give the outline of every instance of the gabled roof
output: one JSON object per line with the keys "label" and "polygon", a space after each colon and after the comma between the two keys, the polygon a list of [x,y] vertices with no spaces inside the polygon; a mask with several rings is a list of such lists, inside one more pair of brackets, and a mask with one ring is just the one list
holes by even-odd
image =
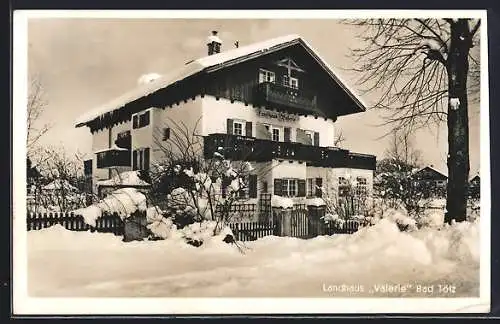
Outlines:
{"label": "gabled roof", "polygon": [[442,171],[439,170],[432,166],[426,166],[416,171],[415,174],[419,173],[426,169],[429,169],[437,173],[438,173],[447,178],[448,177],[446,172]]}
{"label": "gabled roof", "polygon": [[287,35],[279,37],[229,50],[216,54],[203,57],[190,62],[173,72],[148,83],[137,87],[117,98],[83,115],[76,120],[76,127],[80,127],[104,114],[117,110],[129,103],[169,86],[188,77],[203,71],[211,71],[247,60],[300,43],[306,50],[322,67],[329,75],[350,97],[354,101],[361,111],[366,110],[365,105],[362,101],[346,83],[342,81],[334,71],[303,38],[297,35]]}

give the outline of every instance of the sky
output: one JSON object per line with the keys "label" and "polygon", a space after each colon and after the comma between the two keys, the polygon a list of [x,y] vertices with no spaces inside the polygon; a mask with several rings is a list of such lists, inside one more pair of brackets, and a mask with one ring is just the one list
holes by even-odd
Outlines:
{"label": "sky", "polygon": [[[165,74],[192,60],[206,55],[206,38],[212,30],[218,30],[223,43],[222,51],[232,48],[236,39],[241,46],[288,34],[298,34],[314,47],[322,58],[342,77],[350,87],[356,88],[355,80],[358,76],[345,70],[354,65],[348,49],[359,46],[360,42],[355,36],[361,31],[332,19],[258,19],[189,19],[147,19],[31,18],[28,24],[28,71],[30,75],[36,75],[42,84],[47,106],[38,124],[50,123],[52,127],[40,140],[41,145],[63,146],[69,153],[78,151],[90,155],[92,135],[87,127],[75,128],[75,121],[80,115],[105,103],[135,87],[140,76],[147,73]],[[351,151],[376,155],[380,159],[389,145],[390,138],[379,138],[391,129],[379,126],[382,121],[379,110],[369,110],[365,112],[339,118],[336,123],[346,139],[343,146]],[[419,130],[414,137],[414,147],[421,151],[424,164],[431,165],[446,172],[447,133],[444,127]],[[477,103],[470,103],[470,124],[470,175],[476,174],[479,169],[479,107]],[[366,103],[371,98],[363,98]]]}

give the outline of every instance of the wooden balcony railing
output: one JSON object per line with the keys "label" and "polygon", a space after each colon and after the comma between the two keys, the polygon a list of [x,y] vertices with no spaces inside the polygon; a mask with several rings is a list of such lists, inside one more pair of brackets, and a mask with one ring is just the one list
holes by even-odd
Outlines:
{"label": "wooden balcony railing", "polygon": [[270,82],[265,82],[257,85],[256,90],[257,100],[264,104],[268,103],[282,106],[290,108],[294,110],[302,111],[312,113],[316,112],[316,95],[313,93],[299,89],[295,89]]}
{"label": "wooden balcony railing", "polygon": [[204,154],[205,158],[212,158],[216,152],[223,155],[225,159],[252,161],[259,162],[270,161],[273,159],[281,159],[305,161],[311,166],[332,167],[345,167],[374,170],[376,162],[375,156],[362,154],[351,153],[347,150],[336,148],[314,146],[293,142],[279,142],[251,137],[225,134],[212,134],[204,137]]}
{"label": "wooden balcony railing", "polygon": [[97,153],[97,168],[108,168],[122,166],[131,166],[131,155],[130,150],[125,150],[109,149],[111,150],[102,151]]}

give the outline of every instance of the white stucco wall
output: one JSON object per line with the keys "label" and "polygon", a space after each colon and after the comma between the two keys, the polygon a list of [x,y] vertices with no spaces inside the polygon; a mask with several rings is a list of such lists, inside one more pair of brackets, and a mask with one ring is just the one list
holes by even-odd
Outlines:
{"label": "white stucco wall", "polygon": [[334,122],[329,119],[319,118],[299,116],[297,121],[283,121],[276,118],[264,117],[258,115],[258,108],[255,108],[250,105],[246,106],[242,103],[236,101],[232,103],[228,100],[222,98],[218,100],[211,96],[205,96],[202,100],[203,124],[203,134],[206,135],[213,133],[226,133],[227,121],[228,118],[235,119],[239,119],[252,122],[253,130],[252,132],[255,137],[257,123],[267,123],[282,127],[291,127],[291,142],[295,141],[297,128],[319,132],[320,136],[320,146],[333,146],[334,140]]}
{"label": "white stucco wall", "polygon": [[[92,175],[94,187],[97,181],[101,180],[105,180],[109,179],[109,169],[97,169],[97,156],[95,152],[105,149],[109,148],[109,129],[102,129],[97,131],[92,134]],[[114,125],[111,129],[111,146],[117,138],[118,133],[123,132],[121,131],[131,130],[131,122],[127,121],[120,124]],[[119,167],[116,171],[112,170],[112,176],[117,172],[121,172],[126,171],[132,169],[129,167]]]}
{"label": "white stucco wall", "polygon": [[92,134],[92,175],[94,187],[97,181],[101,180],[105,180],[109,178],[109,171],[106,169],[97,169],[97,156],[94,152],[108,148],[108,143],[109,129],[102,129],[97,131]]}
{"label": "white stucco wall", "polygon": [[367,179],[367,189],[369,193],[373,193],[373,173],[375,173],[371,170],[360,169],[344,168],[336,168],[331,170],[333,170],[334,177],[335,177],[338,181],[338,177],[344,177],[351,180],[351,181],[355,181],[357,176],[358,177],[362,177]]}
{"label": "white stucco wall", "polygon": [[[198,95],[194,100],[190,99],[186,102],[182,101],[177,105],[163,109],[157,108],[153,109],[152,127],[150,137],[148,142],[151,148],[151,161],[158,161],[165,158],[165,150],[177,150],[177,146],[172,143],[177,139],[173,132],[180,134],[185,131],[191,134],[202,135],[202,123],[205,116],[202,117],[202,98]],[[170,128],[170,139],[163,141],[163,131],[166,127]],[[185,143],[184,136],[180,135],[177,137]],[[200,145],[199,149],[203,148]]]}
{"label": "white stucco wall", "polygon": [[[133,129],[131,126],[131,138],[132,136],[131,145],[131,149],[132,151],[136,149],[150,147],[152,146],[153,138],[152,140],[153,130],[153,126],[155,121],[154,118],[155,117],[153,112],[155,108],[149,108],[150,114],[150,123],[146,126],[139,128]],[[146,112],[148,110],[144,110],[137,114],[140,115]],[[133,119],[133,114],[132,117]]]}

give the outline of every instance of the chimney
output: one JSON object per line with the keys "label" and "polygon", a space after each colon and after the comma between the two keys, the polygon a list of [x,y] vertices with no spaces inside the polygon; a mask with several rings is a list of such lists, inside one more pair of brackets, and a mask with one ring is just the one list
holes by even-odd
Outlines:
{"label": "chimney", "polygon": [[212,33],[207,39],[208,55],[212,55],[215,54],[220,53],[222,43],[221,39],[217,36],[218,32],[219,31],[212,31]]}

